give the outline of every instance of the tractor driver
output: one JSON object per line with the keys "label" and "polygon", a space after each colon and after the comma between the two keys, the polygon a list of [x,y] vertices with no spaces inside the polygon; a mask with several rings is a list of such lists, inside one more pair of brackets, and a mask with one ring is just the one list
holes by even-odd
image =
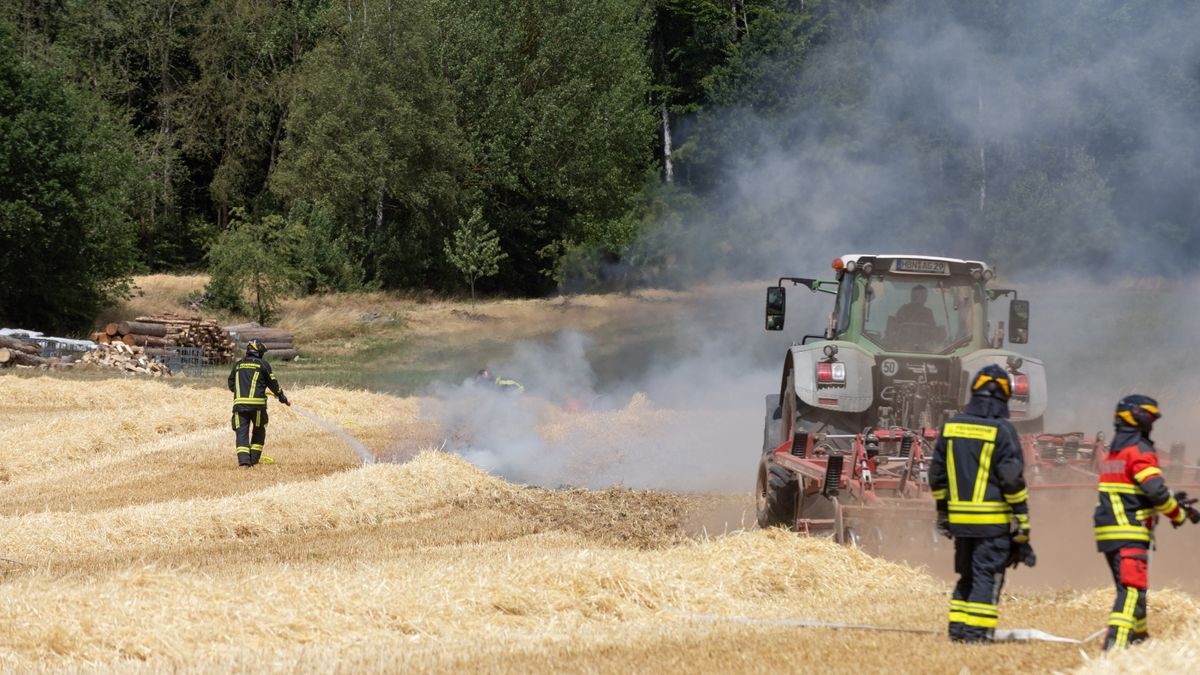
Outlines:
{"label": "tractor driver", "polygon": [[932,310],[926,306],[928,291],[924,285],[918,284],[911,289],[910,302],[900,307],[895,316],[895,321],[899,324],[917,324],[927,326],[934,326],[935,322]]}
{"label": "tractor driver", "polygon": [[888,318],[887,338],[893,347],[902,348],[928,349],[945,337],[945,331],[936,323],[932,310],[926,306],[928,291],[924,285],[919,284],[912,287],[909,302],[901,306],[894,315]]}

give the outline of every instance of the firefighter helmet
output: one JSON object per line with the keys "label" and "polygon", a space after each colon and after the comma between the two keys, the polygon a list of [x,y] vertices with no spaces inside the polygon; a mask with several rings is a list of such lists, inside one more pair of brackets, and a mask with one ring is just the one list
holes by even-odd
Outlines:
{"label": "firefighter helmet", "polygon": [[971,395],[980,395],[995,398],[1001,401],[1008,401],[1012,392],[1011,380],[1007,371],[1000,366],[992,364],[984,367],[976,375],[971,386]]}
{"label": "firefighter helmet", "polygon": [[251,339],[246,345],[246,355],[257,358],[262,358],[268,350],[264,344],[259,339]]}
{"label": "firefighter helmet", "polygon": [[1156,400],[1145,395],[1130,395],[1120,400],[1116,407],[1114,422],[1119,426],[1131,426],[1148,433],[1151,429],[1155,421],[1162,416]]}

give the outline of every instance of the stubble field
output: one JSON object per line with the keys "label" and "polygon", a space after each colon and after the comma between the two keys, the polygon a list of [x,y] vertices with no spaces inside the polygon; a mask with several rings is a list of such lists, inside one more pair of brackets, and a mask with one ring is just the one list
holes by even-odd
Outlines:
{"label": "stubble field", "polygon": [[[775,531],[707,532],[696,527],[698,517],[724,497],[627,490],[542,490],[504,482],[437,448],[443,436],[436,424],[421,417],[421,400],[322,387],[300,387],[290,393],[294,401],[362,441],[372,452],[409,461],[362,466],[344,442],[281,406],[273,407],[267,451],[278,463],[245,471],[235,466],[224,390],[147,381],[0,377],[0,585],[0,665],[11,670],[289,672],[444,671],[448,670],[602,672],[677,670],[763,672],[781,670],[987,672],[1153,669],[1145,659],[1093,663],[1098,645],[1010,644],[987,648],[951,646],[942,635],[947,584],[925,572],[812,539]],[[1104,623],[1110,591],[1101,589],[1018,593],[1003,600],[1003,627],[1035,627],[1061,636],[1084,637]],[[1195,658],[1197,604],[1181,591],[1154,592],[1152,627],[1162,638],[1156,659],[1185,665]],[[927,634],[838,631],[785,625],[795,619],[883,625],[935,631]],[[554,417],[552,434],[572,425],[595,424],[590,413]]]}

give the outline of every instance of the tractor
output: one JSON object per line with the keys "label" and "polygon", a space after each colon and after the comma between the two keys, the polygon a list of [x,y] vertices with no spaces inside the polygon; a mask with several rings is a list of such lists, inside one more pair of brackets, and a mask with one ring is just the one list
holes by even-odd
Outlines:
{"label": "tractor", "polygon": [[[926,470],[941,424],[966,405],[970,375],[991,363],[1007,368],[1012,378],[1011,420],[1024,437],[1038,438],[1048,400],[1043,362],[1004,348],[1005,336],[1012,345],[1028,342],[1029,304],[1014,289],[992,287],[996,271],[985,262],[913,255],[845,255],[833,260],[833,280],[784,277],[766,291],[766,330],[783,331],[786,313],[786,284],[832,296],[832,309],[823,333],[805,335],[786,352],[778,393],[766,397],[763,448],[757,476],[756,513],[760,527],[786,526],[801,532],[831,536],[837,541],[871,548],[889,534],[905,527],[931,534],[932,506]],[[1064,439],[1049,435],[1046,444],[1060,441],[1080,457],[1097,445],[1096,439],[1081,436]],[[1008,298],[1008,323],[989,321],[989,307],[1000,298]]]}

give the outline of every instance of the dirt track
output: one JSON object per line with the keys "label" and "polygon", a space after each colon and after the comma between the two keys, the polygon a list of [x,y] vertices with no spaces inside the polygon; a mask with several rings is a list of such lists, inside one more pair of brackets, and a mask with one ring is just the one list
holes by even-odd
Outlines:
{"label": "dirt track", "polygon": [[[1078,647],[1046,644],[1006,645],[986,650],[950,646],[940,635],[873,634],[738,623],[743,617],[840,621],[941,630],[946,584],[933,576],[830,544],[778,532],[753,531],[697,539],[695,533],[738,514],[737,500],[628,490],[541,490],[505,483],[445,453],[426,453],[405,464],[356,468],[352,452],[287,410],[273,410],[269,451],[280,463],[247,471],[235,468],[224,418],[227,392],[130,381],[80,382],[0,378],[0,462],[8,479],[0,487],[0,527],[4,542],[0,607],[0,664],[13,669],[248,671],[542,670],[599,672],[676,669],[760,672],[815,668],[832,672],[908,669],[939,672],[1071,669],[1082,662]],[[439,433],[418,417],[418,402],[365,393],[307,387],[292,398],[359,437],[377,453],[402,443],[432,445]],[[1099,591],[1021,592],[1004,600],[1003,626],[1031,626],[1066,636],[1086,636],[1104,620],[1109,592]],[[1168,634],[1197,608],[1189,596],[1155,592],[1153,627]],[[728,617],[730,622],[699,621],[692,613]]]}

